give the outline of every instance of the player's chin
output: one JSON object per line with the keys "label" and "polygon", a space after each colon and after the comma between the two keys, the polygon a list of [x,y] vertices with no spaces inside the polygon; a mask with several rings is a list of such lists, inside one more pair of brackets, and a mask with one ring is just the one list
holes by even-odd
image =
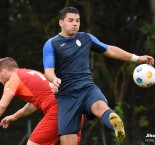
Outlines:
{"label": "player's chin", "polygon": [[72,36],[77,35],[75,34],[79,31],[77,30],[71,30],[70,32],[70,36]]}

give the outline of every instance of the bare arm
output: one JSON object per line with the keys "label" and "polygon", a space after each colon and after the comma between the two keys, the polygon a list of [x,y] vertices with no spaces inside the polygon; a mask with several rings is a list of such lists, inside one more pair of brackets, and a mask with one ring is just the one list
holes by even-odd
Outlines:
{"label": "bare arm", "polygon": [[46,77],[51,83],[57,78],[54,71],[56,70],[53,68],[46,68],[45,71],[45,75]]}
{"label": "bare arm", "polygon": [[[134,54],[128,52],[123,50],[123,49],[120,48],[115,46],[109,46],[108,50],[103,53],[103,55],[107,56],[108,57],[124,61],[131,61],[134,55]],[[141,63],[147,63],[151,65],[155,64],[154,63],[154,61],[153,57],[146,55],[142,55],[144,56],[137,56],[137,61],[134,62]]]}
{"label": "bare arm", "polygon": [[48,68],[46,69],[45,70],[45,75],[48,80],[52,83],[52,89],[54,93],[58,92],[58,88],[61,83],[61,79],[57,78],[57,76],[56,76],[54,71],[56,70],[53,68]]}
{"label": "bare arm", "polygon": [[0,116],[2,116],[8,106],[13,98],[13,95],[5,93],[2,95],[2,97],[0,101]]}
{"label": "bare arm", "polygon": [[108,50],[104,52],[106,53],[102,54],[108,57],[121,60],[126,61],[130,61],[131,60],[132,54],[126,51],[123,51],[125,50],[118,48],[120,47],[113,46],[109,46]]}
{"label": "bare arm", "polygon": [[37,110],[37,109],[33,104],[29,103],[26,104],[26,105],[15,113],[13,114],[15,119],[16,120],[23,117],[28,115],[31,114]]}
{"label": "bare arm", "polygon": [[[0,101],[0,116],[2,116],[2,115],[5,111],[8,106],[12,100],[19,85],[20,80],[17,74],[16,73],[12,73],[9,80],[5,83],[4,87],[3,94]],[[5,71],[8,73],[9,73],[6,69]]]}
{"label": "bare arm", "polygon": [[1,120],[1,121],[0,125],[4,127],[2,128],[7,128],[11,122],[16,121],[18,119],[28,115],[31,114],[37,110],[37,109],[33,104],[29,103],[26,104],[26,105],[15,113],[11,115],[7,116]]}

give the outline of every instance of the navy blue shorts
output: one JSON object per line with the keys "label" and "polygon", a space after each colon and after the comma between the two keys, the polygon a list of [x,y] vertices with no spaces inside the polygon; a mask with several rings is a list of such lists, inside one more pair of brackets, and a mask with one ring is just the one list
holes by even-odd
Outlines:
{"label": "navy blue shorts", "polygon": [[83,114],[84,114],[89,117],[89,116],[91,113],[91,107],[93,103],[97,101],[102,100],[107,103],[107,100],[101,91],[95,84],[91,84],[91,85],[84,87],[81,89],[75,90],[66,94],[60,95],[56,95],[56,96],[58,103],[58,134],[61,135],[77,133],[81,128],[80,123],[82,115]]}

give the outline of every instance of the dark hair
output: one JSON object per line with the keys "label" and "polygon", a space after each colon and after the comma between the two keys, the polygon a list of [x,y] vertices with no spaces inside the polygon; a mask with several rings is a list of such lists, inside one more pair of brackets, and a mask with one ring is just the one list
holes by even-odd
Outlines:
{"label": "dark hair", "polygon": [[18,64],[17,63],[14,59],[9,57],[5,57],[5,58],[0,59],[0,71],[2,69],[6,69],[11,70],[15,68],[18,68]]}
{"label": "dark hair", "polygon": [[72,13],[79,14],[79,12],[76,8],[72,7],[65,7],[65,8],[59,11],[59,15],[58,19],[61,20],[59,19],[63,20],[65,17],[67,13]]}

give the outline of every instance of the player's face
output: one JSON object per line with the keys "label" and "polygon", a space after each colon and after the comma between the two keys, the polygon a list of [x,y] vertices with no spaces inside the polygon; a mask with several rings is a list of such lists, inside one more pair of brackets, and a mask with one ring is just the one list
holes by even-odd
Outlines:
{"label": "player's face", "polygon": [[59,24],[61,28],[61,35],[66,36],[66,37],[69,36],[69,37],[71,36],[75,36],[75,34],[79,31],[80,23],[80,16],[77,14],[71,13],[67,13],[65,18],[64,19],[59,21]]}

